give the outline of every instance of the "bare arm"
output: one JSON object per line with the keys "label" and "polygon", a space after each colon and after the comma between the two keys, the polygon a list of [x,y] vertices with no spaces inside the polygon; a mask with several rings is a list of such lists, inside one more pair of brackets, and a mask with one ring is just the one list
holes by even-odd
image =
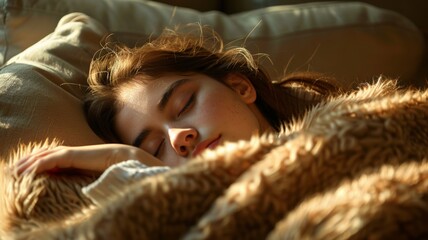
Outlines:
{"label": "bare arm", "polygon": [[99,145],[79,146],[75,147],[65,146],[61,146],[51,149],[46,149],[32,154],[18,161],[16,165],[18,173],[26,173],[34,171],[38,173],[55,169],[65,169],[69,168],[99,172],[106,170],[110,166],[116,163],[131,159],[138,160],[149,166],[164,166],[163,162],[141,149],[132,146],[121,144],[101,144]]}

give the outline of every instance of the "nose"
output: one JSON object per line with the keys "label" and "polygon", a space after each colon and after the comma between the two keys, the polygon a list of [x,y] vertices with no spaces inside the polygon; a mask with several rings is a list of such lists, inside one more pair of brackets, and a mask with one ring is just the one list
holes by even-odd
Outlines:
{"label": "nose", "polygon": [[170,128],[169,127],[168,132],[172,147],[179,156],[186,157],[190,154],[195,145],[195,140],[196,140],[198,136],[198,132],[193,128]]}

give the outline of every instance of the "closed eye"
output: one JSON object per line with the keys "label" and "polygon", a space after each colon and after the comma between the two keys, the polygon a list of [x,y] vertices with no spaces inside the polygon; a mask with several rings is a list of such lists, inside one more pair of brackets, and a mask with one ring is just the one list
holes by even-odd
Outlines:
{"label": "closed eye", "polygon": [[195,93],[193,93],[189,99],[180,111],[177,116],[178,117],[179,117],[189,109],[193,103],[195,99]]}
{"label": "closed eye", "polygon": [[159,156],[163,147],[165,143],[165,139],[162,139],[162,140],[158,147],[153,155],[158,158],[159,158]]}

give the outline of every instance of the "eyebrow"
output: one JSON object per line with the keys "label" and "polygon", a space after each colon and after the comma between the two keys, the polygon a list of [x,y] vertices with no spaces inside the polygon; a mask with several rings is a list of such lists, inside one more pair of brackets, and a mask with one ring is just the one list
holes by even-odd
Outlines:
{"label": "eyebrow", "polygon": [[[184,84],[190,80],[188,79],[181,79],[174,82],[168,86],[157,105],[157,107],[160,111],[164,110],[171,97],[175,91],[177,89]],[[151,130],[147,129],[145,130],[144,130],[136,137],[132,143],[132,146],[139,147],[141,144],[145,139],[150,134]]]}
{"label": "eyebrow", "polygon": [[163,111],[165,107],[173,94],[177,88],[189,81],[189,79],[180,79],[169,85],[165,92],[163,94],[158,104],[157,105],[159,110]]}

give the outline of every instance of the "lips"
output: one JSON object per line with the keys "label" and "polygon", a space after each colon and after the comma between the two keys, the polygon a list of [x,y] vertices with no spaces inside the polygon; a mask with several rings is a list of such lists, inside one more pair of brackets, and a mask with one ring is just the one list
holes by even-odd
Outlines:
{"label": "lips", "polygon": [[208,139],[197,144],[192,154],[192,157],[196,157],[198,155],[206,149],[213,149],[219,145],[221,137],[221,135],[220,135],[214,139]]}

